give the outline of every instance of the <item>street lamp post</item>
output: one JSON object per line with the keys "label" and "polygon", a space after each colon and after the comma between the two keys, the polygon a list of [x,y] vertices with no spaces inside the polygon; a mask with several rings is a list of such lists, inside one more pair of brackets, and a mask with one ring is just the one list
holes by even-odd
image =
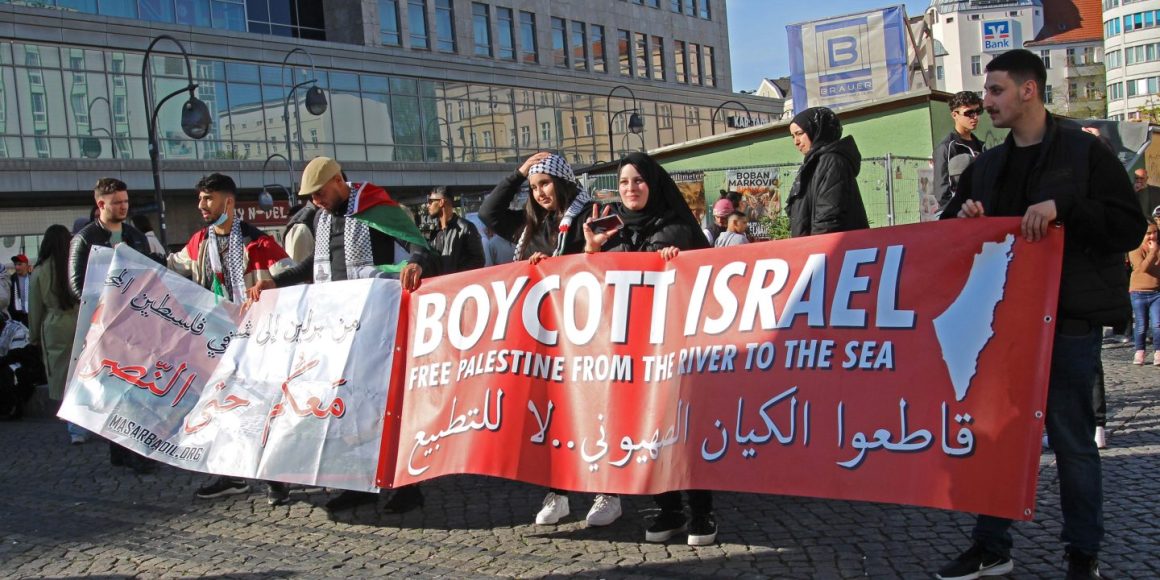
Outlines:
{"label": "street lamp post", "polygon": [[[286,132],[287,160],[292,165],[292,152],[289,110],[289,104],[298,88],[308,85],[313,85],[306,92],[305,100],[307,109],[312,115],[319,116],[327,110],[327,101],[322,89],[317,86],[317,74],[312,55],[302,48],[295,48],[287,53],[283,61],[280,76],[283,92],[287,91],[284,76],[285,69],[290,57],[296,53],[304,54],[309,61],[313,78],[295,84],[295,69],[291,67],[291,87],[285,98],[283,118]],[[295,119],[299,138],[298,145],[300,158],[304,158],[304,153],[299,106],[295,98]]]}
{"label": "street lamp post", "polygon": [[[181,124],[183,132],[192,139],[202,139],[208,134],[211,123],[210,113],[206,104],[194,95],[198,86],[193,80],[191,63],[183,45],[173,37],[163,34],[154,38],[149,45],[144,56],[142,68],[143,93],[147,110],[151,111],[148,121],[148,139],[155,198],[158,213],[160,233],[159,238],[163,246],[167,243],[167,232],[164,201],[162,194],[159,169],[159,150],[157,132],[157,116],[162,106],[170,99],[185,92],[189,92],[189,99],[182,105]],[[167,95],[154,105],[154,99],[150,56],[156,44],[162,40],[167,40],[176,45],[186,63],[188,85]]]}
{"label": "street lamp post", "polygon": [[448,139],[443,139],[441,133],[439,140],[440,144],[446,144],[448,149],[448,156],[450,161],[454,162],[455,157],[453,147],[452,140],[451,128],[447,120],[440,116],[436,116],[428,121],[427,126],[428,132],[432,123],[437,123],[437,130],[439,129],[438,125],[440,122],[448,128]]}
{"label": "street lamp post", "polygon": [[711,118],[711,122],[712,134],[715,135],[716,131],[715,123],[718,114],[725,105],[732,103],[741,107],[745,112],[750,126],[753,126],[753,122],[752,115],[748,108],[741,102],[734,100],[726,100],[719,105],[715,110]]}
{"label": "street lamp post", "polygon": [[[268,182],[265,178],[268,165],[273,159],[280,158],[285,162],[289,178],[289,188],[285,190],[287,194],[289,207],[293,208],[295,204],[295,186],[293,169],[289,159],[285,156],[279,153],[274,153],[267,157],[263,164],[261,172],[263,185],[259,201],[259,206],[265,209],[273,208],[273,198],[270,190],[276,188],[283,188],[280,184]],[[269,196],[268,203],[264,203],[263,195]]]}
{"label": "street lamp post", "polygon": [[89,136],[81,140],[81,151],[83,156],[90,159],[94,159],[99,157],[102,151],[100,141],[92,136],[94,131],[104,131],[110,140],[112,157],[116,159],[116,146],[114,134],[108,129],[92,127],[92,108],[95,103],[104,100],[109,110],[109,114],[110,128],[113,124],[111,107],[107,98],[103,96],[98,96],[90,101],[87,108],[88,128]]}
{"label": "street lamp post", "polygon": [[[606,98],[606,115],[608,118],[608,133],[610,158],[615,160],[616,156],[613,141],[613,132],[612,132],[614,120],[622,114],[628,113],[628,129],[633,133],[639,134],[643,132],[644,128],[644,122],[643,118],[639,113],[639,108],[634,92],[626,86],[622,85],[618,85],[610,90]],[[614,115],[611,112],[611,108],[610,101],[613,95],[619,89],[623,89],[628,92],[633,101],[633,108],[619,111]]]}

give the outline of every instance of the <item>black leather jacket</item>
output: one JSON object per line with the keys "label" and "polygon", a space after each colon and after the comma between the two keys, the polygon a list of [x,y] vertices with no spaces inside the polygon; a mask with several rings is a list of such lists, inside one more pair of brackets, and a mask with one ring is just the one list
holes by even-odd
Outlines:
{"label": "black leather jacket", "polygon": [[[74,296],[79,299],[82,292],[90,250],[94,246],[110,247],[111,233],[102,226],[99,221],[94,220],[82,229],[72,238],[69,255],[69,287]],[[138,252],[157,260],[159,257],[150,253],[148,240],[144,234],[125,221],[122,225],[122,241]]]}

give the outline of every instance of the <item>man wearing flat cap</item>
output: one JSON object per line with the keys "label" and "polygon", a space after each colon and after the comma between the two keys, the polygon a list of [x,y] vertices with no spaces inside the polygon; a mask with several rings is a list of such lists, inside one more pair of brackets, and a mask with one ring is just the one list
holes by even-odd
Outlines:
{"label": "man wearing flat cap", "polygon": [[12,257],[13,267],[9,288],[11,297],[8,307],[8,312],[11,319],[18,321],[27,326],[28,322],[29,302],[29,287],[32,268],[28,258],[23,253]]}
{"label": "man wearing flat cap", "polygon": [[[308,197],[318,209],[314,219],[315,240],[313,252],[296,265],[274,275],[272,280],[261,280],[248,290],[250,298],[257,301],[263,289],[306,283],[398,276],[405,291],[417,290],[421,277],[438,274],[439,258],[428,246],[426,240],[407,212],[392,199],[384,189],[369,183],[347,183],[340,166],[334,159],[319,157],[312,160],[304,170],[299,196]],[[348,490],[327,502],[326,507],[331,513],[378,501],[378,494]],[[403,262],[396,264],[395,250],[397,243],[411,253]]]}
{"label": "man wearing flat cap", "polygon": [[[348,280],[376,277],[398,277],[404,289],[410,291],[417,290],[421,277],[438,274],[438,261],[412,219],[381,187],[368,183],[347,183],[344,179],[340,165],[331,158],[317,157],[308,164],[303,173],[299,196],[308,197],[319,210],[314,218],[315,244],[313,253],[297,264],[275,275],[272,280],[262,280],[249,289],[250,298],[257,300],[261,290],[304,283]],[[395,253],[396,243],[411,253],[404,262],[396,264]]]}

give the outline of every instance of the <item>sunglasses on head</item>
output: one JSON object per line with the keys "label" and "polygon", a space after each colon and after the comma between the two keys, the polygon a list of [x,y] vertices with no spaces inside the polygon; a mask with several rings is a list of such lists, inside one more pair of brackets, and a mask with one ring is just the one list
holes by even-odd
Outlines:
{"label": "sunglasses on head", "polygon": [[983,113],[983,109],[978,108],[976,109],[972,109],[960,112],[959,114],[965,116],[969,118],[976,118]]}

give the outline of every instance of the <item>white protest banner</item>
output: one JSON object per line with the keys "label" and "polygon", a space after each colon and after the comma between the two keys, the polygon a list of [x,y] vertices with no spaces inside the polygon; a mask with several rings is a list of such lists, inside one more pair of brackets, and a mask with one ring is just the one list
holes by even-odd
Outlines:
{"label": "white protest banner", "polygon": [[377,490],[374,482],[382,439],[401,294],[397,280],[370,279],[293,287],[263,292],[261,300],[250,307],[238,331],[224,338],[229,347],[218,345],[225,353],[207,388],[183,426],[182,445],[209,450],[203,470],[218,474],[366,491]]}
{"label": "white protest banner", "polygon": [[[178,438],[185,415],[193,408],[207,379],[217,365],[220,355],[207,347],[234,331],[238,305],[219,301],[213,294],[122,244],[113,251],[101,292],[58,415],[138,453],[187,469],[198,469],[205,458],[203,449],[184,446]],[[88,276],[94,279],[103,262],[96,263]],[[86,294],[96,289],[96,283],[86,282]]]}

